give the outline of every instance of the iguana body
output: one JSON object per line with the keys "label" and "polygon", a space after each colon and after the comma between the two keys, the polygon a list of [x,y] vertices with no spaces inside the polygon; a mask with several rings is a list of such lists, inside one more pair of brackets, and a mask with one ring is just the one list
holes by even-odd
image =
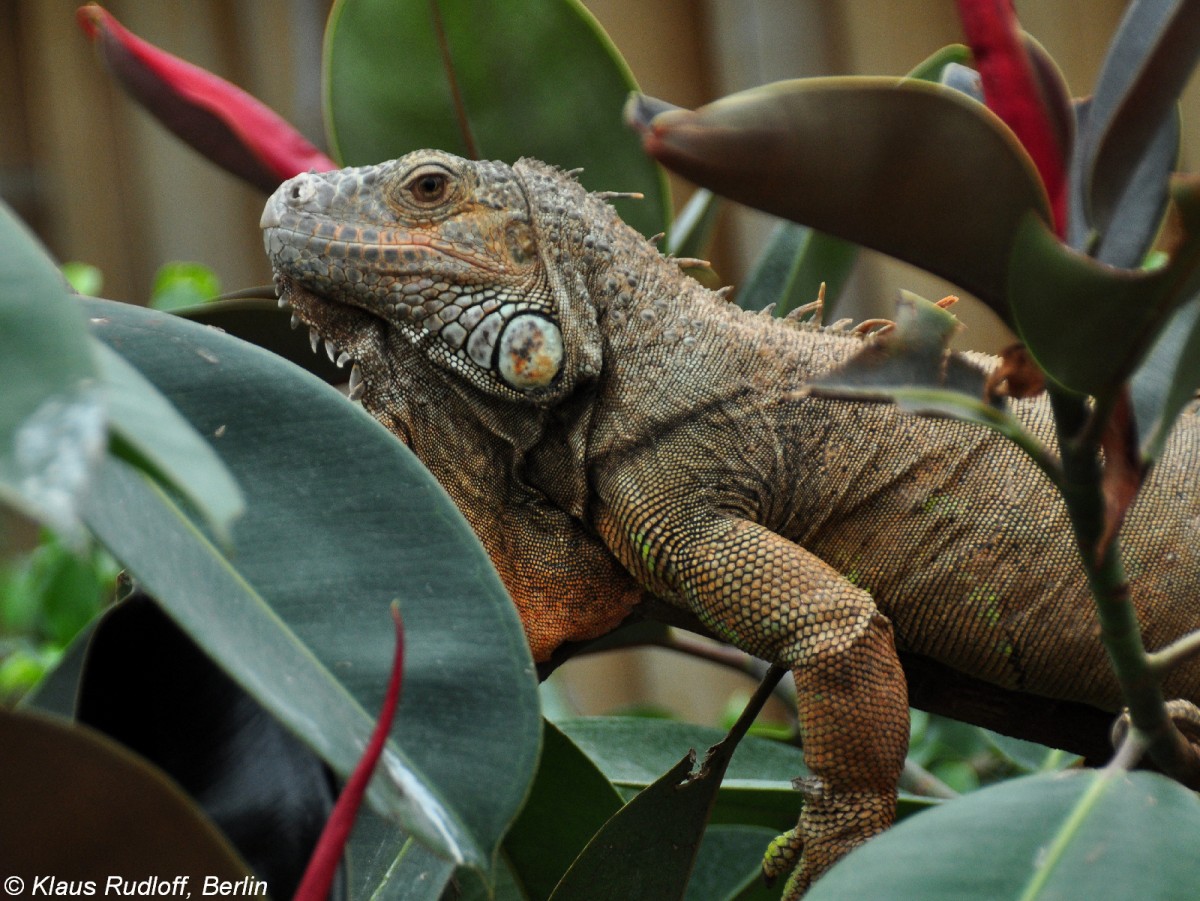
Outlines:
{"label": "iguana body", "polygon": [[[812,398],[798,388],[861,348],[859,338],[743,312],[692,280],[566,174],[530,160],[510,167],[424,151],[381,166],[299,176],[280,187],[264,211],[265,240],[282,295],[298,316],[358,364],[362,404],[410,446],[450,493],[483,542],[519,609],[536,659],[545,659],[560,643],[601,635],[625,618],[645,590],[698,616],[708,629],[748,652],[792,668],[797,684],[806,761],[815,774],[797,830],[773,846],[765,867],[781,873],[804,851],[789,891],[795,895],[843,853],[890,824],[908,737],[907,697],[896,645],[1003,686],[1117,710],[1122,702],[1104,655],[1065,510],[1049,481],[1012,445],[983,428],[901,415],[888,405]],[[1122,532],[1147,645],[1157,647],[1200,625],[1200,423],[1191,409]],[[1166,694],[1200,701],[1200,667],[1192,664],[1167,679]],[[1013,404],[1028,427],[1050,442],[1053,429],[1044,402]]]}

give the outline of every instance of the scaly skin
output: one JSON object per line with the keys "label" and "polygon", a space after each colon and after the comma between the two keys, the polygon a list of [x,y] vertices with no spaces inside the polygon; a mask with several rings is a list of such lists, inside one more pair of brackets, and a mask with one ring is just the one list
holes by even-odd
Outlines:
{"label": "scaly skin", "polygon": [[[515,600],[536,659],[544,660],[563,642],[599,636],[622,621],[645,590],[696,615],[715,635],[795,672],[809,781],[799,825],[770,848],[763,868],[774,877],[795,868],[784,895],[794,898],[841,855],[890,824],[908,736],[907,697],[897,646],[1007,688],[1118,710],[1121,700],[1106,661],[1064,508],[1049,482],[1015,447],[988,431],[944,420],[905,417],[886,405],[815,399],[798,392],[805,380],[847,359],[862,344],[853,337],[742,312],[686,276],[570,177],[534,160],[506,166],[423,151],[380,166],[298,176],[280,187],[263,212],[265,239],[281,295],[304,321],[357,363],[362,403],[416,452],[469,518]],[[1200,460],[1200,417],[1190,409],[1121,533],[1148,646],[1157,647],[1200,625],[1200,494],[1193,485]],[[1200,700],[1200,664],[1170,674],[1167,695]],[[1045,403],[1015,402],[1015,413],[1048,442],[1053,432]]]}

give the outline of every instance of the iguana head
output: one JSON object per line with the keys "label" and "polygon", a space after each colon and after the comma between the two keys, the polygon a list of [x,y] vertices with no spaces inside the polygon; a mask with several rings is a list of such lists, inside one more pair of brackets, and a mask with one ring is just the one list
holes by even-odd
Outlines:
{"label": "iguana head", "polygon": [[268,201],[260,223],[281,299],[292,306],[297,316],[341,353],[362,363],[369,383],[375,363],[398,338],[437,367],[493,397],[545,406],[599,371],[599,347],[594,312],[579,294],[578,284],[564,285],[562,267],[546,262],[564,252],[563,211],[580,205],[588,196],[573,179],[538,163],[472,162],[438,151],[422,151],[379,165],[300,175],[283,183]]}

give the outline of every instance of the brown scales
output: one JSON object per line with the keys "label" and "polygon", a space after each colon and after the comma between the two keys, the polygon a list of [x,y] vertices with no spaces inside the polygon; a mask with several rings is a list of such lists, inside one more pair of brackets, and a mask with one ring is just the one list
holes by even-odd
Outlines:
{"label": "brown scales", "polygon": [[[889,406],[810,397],[804,382],[846,360],[863,342],[851,331],[813,328],[739,310],[690,278],[618,218],[602,197],[586,193],[573,178],[538,162],[476,163],[423,151],[380,166],[301,176],[282,185],[263,212],[265,239],[282,297],[340,358],[355,359],[362,404],[415,451],[471,522],[514,598],[536,658],[545,661],[561,645],[603,634],[624,619],[647,593],[743,649],[794,669],[807,762],[813,773],[798,826],[771,846],[764,867],[773,876],[794,868],[785,896],[792,898],[849,849],[890,825],[908,734],[906,682],[896,652],[930,664],[941,686],[974,686],[1115,712],[1122,703],[1101,647],[1066,514],[1052,485],[1015,448],[990,432],[950,421],[901,416]],[[1194,476],[1200,465],[1200,418],[1189,410],[1121,533],[1148,646],[1159,647],[1200,624],[1200,502]],[[1052,444],[1050,416],[1042,400],[1016,400],[1011,408],[1037,436]],[[1192,663],[1167,678],[1168,695],[1200,700],[1200,667]],[[369,256],[319,236],[372,229],[382,251]],[[524,347],[544,350],[536,377],[516,383]]]}

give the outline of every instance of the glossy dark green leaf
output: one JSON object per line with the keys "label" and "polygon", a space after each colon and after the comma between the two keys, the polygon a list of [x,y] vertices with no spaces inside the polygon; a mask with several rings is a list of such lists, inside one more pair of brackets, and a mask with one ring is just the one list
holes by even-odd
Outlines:
{"label": "glossy dark green leaf", "polygon": [[[952,89],[920,81],[879,78],[815,78],[776,83],[736,94],[694,111],[668,111],[649,118],[631,114],[649,154],[680,174],[724,196],[903,259],[963,286],[1007,319],[1007,258],[1024,215],[1031,214],[1048,221],[1047,199],[1030,160],[1008,129],[980,104]],[[973,185],[969,210],[963,206],[962,185]]]}
{"label": "glossy dark green leaf", "polygon": [[592,190],[642,192],[643,201],[617,201],[622,217],[648,236],[665,231],[669,206],[664,176],[639,150],[636,138],[621,127],[621,107],[634,82],[629,70],[598,24],[577,0],[512,0],[498,5],[465,0],[338,0],[332,11],[326,36],[324,80],[326,86],[328,131],[335,154],[347,165],[375,163],[421,148],[440,148],[463,156],[512,162],[526,155],[569,169],[583,167],[582,182]]}
{"label": "glossy dark green leaf", "polygon": [[99,620],[94,620],[65,648],[55,664],[29,693],[21,699],[19,706],[69,719],[74,717],[80,675],[85,664],[87,648],[92,632]]}
{"label": "glossy dark green leaf", "polygon": [[850,243],[790,222],[781,222],[774,230],[742,289],[736,294],[737,304],[745,309],[760,310],[775,303],[774,314],[781,316],[802,305],[817,300],[822,283],[826,285],[826,299],[832,309],[858,257],[858,248]]}
{"label": "glossy dark green leaf", "polygon": [[[201,811],[158,769],[93,730],[52,717],[0,708],[0,745],[4,750],[4,778],[0,780],[0,808],[9,813],[0,820],[0,840],[5,878],[25,881],[15,892],[6,882],[9,896],[34,897],[34,879],[93,882],[92,896],[103,897],[110,877],[137,882],[155,877],[155,885],[181,878],[196,897],[200,897],[206,877],[233,882],[248,876],[250,871]],[[133,885],[124,894],[135,895]],[[165,894],[143,890],[141,894]]]}
{"label": "glossy dark green leaf", "polygon": [[343,774],[353,767],[372,724],[364,709],[378,709],[393,653],[388,603],[399,596],[409,641],[403,700],[391,744],[374,782],[373,804],[401,819],[441,854],[486,871],[502,835],[524,798],[536,758],[539,723],[532,667],[519,621],[486,555],[451,502],[402,444],[336,391],[274,356],[208,328],[167,315],[100,301],[89,301],[98,334],[141,370],[200,432],[218,436],[214,446],[246,491],[247,513],[234,527],[235,555],[224,557],[160,490],[114,461],[89,500],[88,523],[195,641],[266,707]]}
{"label": "glossy dark green leaf", "polygon": [[[593,717],[559,721],[558,726],[600,769],[611,782],[624,790],[639,790],[648,786],[690,749],[700,750],[718,743],[724,735],[720,730],[671,720],[624,717]],[[749,735],[740,742],[727,772],[713,811],[713,822],[752,824],[771,827],[779,832],[794,825],[802,800],[793,787],[792,779],[807,774],[801,749]]]}
{"label": "glossy dark green leaf", "polygon": [[773,890],[766,887],[761,872],[761,864],[766,847],[778,836],[776,830],[753,826],[715,825],[706,830],[699,850],[684,901],[721,901],[725,899],[743,901],[757,899],[778,901],[779,893],[778,886]]}
{"label": "glossy dark green leaf", "polygon": [[956,901],[966,898],[1007,898],[1040,901],[1052,899],[1134,898],[1150,901],[1193,898],[1200,879],[1200,859],[1192,852],[1200,829],[1200,802],[1193,793],[1160,775],[1087,770],[1015,779],[959,798],[901,823],[845,857],[810,890],[807,901],[831,901],[849,898],[886,898],[890,901]]}
{"label": "glossy dark green leaf", "polygon": [[1080,758],[1040,744],[981,729],[980,731],[993,749],[1022,772],[1029,773],[1061,769],[1078,762]]}
{"label": "glossy dark green leaf", "polygon": [[254,298],[222,300],[173,311],[176,315],[223,330],[227,333],[273,352],[331,384],[345,384],[348,379],[348,370],[337,368],[334,362],[330,361],[322,345],[313,351],[308,328],[288,328],[290,312],[280,308],[275,300]]}
{"label": "glossy dark green leaf", "polygon": [[728,734],[707,750],[703,762],[696,768],[696,750],[689,749],[684,757],[619,810],[592,839],[558,885],[550,901],[569,901],[621,897],[643,897],[667,900],[683,898],[708,818],[731,760],[750,727],[786,670],[772,665]]}
{"label": "glossy dark green leaf", "polygon": [[[356,820],[347,852],[351,899],[375,899],[391,901],[441,901],[455,873],[455,864],[437,856],[425,846],[397,827],[394,821],[381,817],[368,807],[362,807]],[[479,881],[477,873],[462,871],[463,880]]]}
{"label": "glossy dark green leaf", "polygon": [[[1069,218],[1068,243],[1105,263],[1124,268],[1136,268],[1142,264],[1157,235],[1168,205],[1169,176],[1178,166],[1181,124],[1177,109],[1172,107],[1131,172],[1125,174],[1124,189],[1116,199],[1101,232],[1084,211],[1082,189],[1075,189],[1075,183],[1080,177],[1080,166],[1072,165],[1071,174],[1072,184],[1068,200],[1073,204]],[[1081,127],[1086,129],[1094,104],[1086,102],[1079,105]]]}
{"label": "glossy dark green leaf", "polygon": [[[0,503],[15,506],[20,512],[48,524],[77,543],[83,539],[76,510],[105,447],[105,414],[82,312],[68,300],[67,284],[36,239],[6,204],[0,202],[0,386]],[[0,555],[4,554],[10,536],[0,533]]]}
{"label": "glossy dark green leaf", "polygon": [[[1117,269],[1087,258],[1060,243],[1040,221],[1031,216],[1020,227],[1010,263],[1009,293],[1016,326],[1028,349],[1047,374],[1069,390],[1104,397],[1128,379],[1152,345],[1166,320],[1200,289],[1200,277],[1194,267],[1200,252],[1200,236],[1193,228],[1200,219],[1185,212],[1187,238],[1165,265],[1150,271]],[[1185,205],[1195,209],[1196,182],[1181,180],[1175,196]]]}
{"label": "glossy dark green leaf", "polygon": [[1145,361],[1132,376],[1131,388],[1136,414],[1142,460],[1153,461],[1160,457],[1171,428],[1180,412],[1193,401],[1200,379],[1200,296],[1196,296],[1178,309],[1162,330],[1157,341],[1148,354]]}
{"label": "glossy dark green leaf", "polygon": [[[854,244],[803,226],[781,223],[775,230],[747,279],[745,287],[736,294],[738,304],[746,309],[761,309],[775,303],[774,315],[782,316],[799,306],[815,300],[822,284],[826,286],[827,314],[834,309],[858,257],[858,247]],[[916,66],[907,77],[927,81],[940,81],[944,71],[969,59],[969,51],[964,45],[951,45],[941,49]],[[762,172],[756,167],[745,172],[747,178],[761,178]]]}
{"label": "glossy dark green leaf", "polygon": [[621,797],[592,761],[552,723],[544,720],[542,751],[538,771],[529,798],[504,843],[504,855],[515,878],[529,898],[548,898],[567,869],[592,837],[623,804]]}
{"label": "glossy dark green leaf", "polygon": [[683,897],[723,768],[724,758],[715,758],[707,774],[693,773],[696,762],[692,751],[635,797],[609,820],[563,877],[550,901],[600,901],[617,897],[653,898],[669,901]]}
{"label": "glossy dark green leaf", "polygon": [[95,342],[95,357],[99,365],[108,415],[112,452],[173,488],[198,512],[224,543],[228,543],[232,524],[245,510],[244,498],[239,486],[212,447],[136,368],[102,342]]}
{"label": "glossy dark green leaf", "polygon": [[[1113,41],[1099,77],[1090,110],[1080,134],[1073,162],[1072,205],[1085,217],[1070,233],[1072,247],[1085,247],[1086,233],[1094,231],[1104,234],[1129,227],[1120,220],[1139,204],[1138,193],[1151,189],[1150,197],[1162,204],[1162,183],[1155,183],[1162,172],[1162,163],[1174,157],[1176,141],[1175,106],[1200,54],[1200,7],[1181,0],[1145,0],[1130,5]],[[1155,219],[1138,216],[1142,254],[1153,236]],[[1100,257],[1116,265],[1131,267],[1140,262],[1140,255],[1130,252],[1122,258]],[[1148,158],[1157,161],[1148,167],[1144,163]]]}
{"label": "glossy dark green leaf", "polygon": [[983,396],[986,375],[980,368],[948,350],[948,341],[961,326],[953,313],[911,293],[902,291],[895,316],[895,327],[885,334],[862,344],[862,349],[845,364],[808,382],[807,388],[819,396],[879,400],[898,399],[901,390],[927,392],[932,390],[961,393],[968,399],[977,401]]}
{"label": "glossy dark green leaf", "polygon": [[[643,788],[657,779],[690,749],[700,750],[718,743],[726,735],[722,730],[673,720],[632,717],[610,717],[598,716],[558,721],[557,727],[596,764],[609,781],[617,785]],[[747,735],[738,746],[726,775],[727,781],[748,784],[758,783],[765,787],[786,785],[797,799],[790,780],[807,774],[800,749],[788,745]]]}

